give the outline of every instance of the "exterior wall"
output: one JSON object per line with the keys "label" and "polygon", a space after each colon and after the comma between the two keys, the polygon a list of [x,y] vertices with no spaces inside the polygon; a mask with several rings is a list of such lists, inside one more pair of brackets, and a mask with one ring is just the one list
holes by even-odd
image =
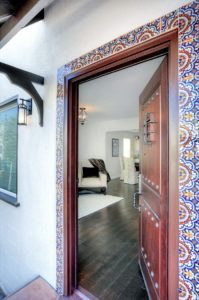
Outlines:
{"label": "exterior wall", "polygon": [[[56,224],[55,215],[55,177],[54,173],[55,165],[54,159],[55,153],[55,146],[51,136],[54,130],[49,128],[52,118],[48,113],[49,121],[42,129],[38,124],[38,117],[35,105],[33,108],[33,114],[29,119],[29,126],[18,126],[18,191],[17,196],[20,206],[14,207],[0,200],[0,218],[1,222],[0,229],[0,285],[8,295],[18,289],[37,276],[40,275],[49,281],[52,285],[56,286],[56,278],[55,274],[56,266],[56,247],[55,228]],[[27,97],[27,94],[21,90],[7,83],[11,96],[18,94],[22,97]],[[5,100],[9,96],[5,96],[0,99]]]}
{"label": "exterior wall", "polygon": [[[62,208],[62,171],[57,166],[57,179],[55,174],[56,167],[55,163],[56,153],[56,72],[58,67],[124,33],[167,13],[188,2],[187,0],[148,1],[110,0],[95,1],[91,0],[55,0],[45,12],[45,20],[21,30],[0,52],[0,61],[46,77],[44,87],[36,86],[44,100],[44,128],[39,127],[36,109],[33,106],[33,115],[30,120],[30,125],[19,129],[19,142],[18,199],[21,205],[18,209],[0,201],[0,283],[9,294],[22,286],[39,274],[41,275],[55,287],[57,282],[58,293],[63,293],[62,231],[63,227]],[[11,84],[4,75],[0,75],[0,102],[14,95],[18,94],[23,97],[24,92]],[[185,232],[194,226],[192,222],[186,226],[187,212],[193,208],[193,219],[196,211],[188,188],[187,196],[182,195],[183,207],[185,214],[185,221],[182,225],[181,232]],[[62,134],[62,118],[63,108],[62,97],[57,107],[57,136],[59,141]],[[192,286],[192,280],[187,282],[185,272],[190,259],[186,265],[182,259],[181,276],[185,285],[181,286],[183,291],[187,292]],[[188,88],[188,92],[184,92],[184,110],[189,104],[191,112],[193,107],[186,95],[195,94]],[[56,241],[56,181],[57,185],[57,244]],[[194,33],[186,34],[191,39],[184,39],[183,43],[191,43]],[[62,143],[57,152],[57,161],[59,162],[62,152]],[[184,137],[189,137],[186,120],[183,120],[186,124],[184,131]],[[192,239],[185,235],[182,235],[182,239]],[[169,24],[164,22],[164,28],[168,28]],[[182,252],[182,256],[186,256],[187,251]],[[56,263],[56,246],[57,248],[57,266]],[[191,122],[188,126],[192,132]],[[190,250],[192,243],[188,241]],[[189,205],[183,205],[186,200]],[[190,265],[194,267],[192,260]],[[192,294],[195,295],[195,287]],[[184,37],[187,32],[183,32]],[[128,43],[132,47],[132,42]]]}
{"label": "exterior wall", "polygon": [[193,2],[128,33],[84,55],[60,68],[58,73],[57,100],[57,259],[59,263],[58,276],[58,291],[63,292],[63,251],[63,190],[63,122],[64,100],[64,76],[91,64],[115,53],[134,46],[170,30],[178,27],[179,39],[179,93],[180,137],[179,144],[180,148],[179,167],[179,179],[180,195],[179,202],[180,206],[179,217],[179,233],[180,237],[179,248],[179,300],[191,299],[195,300],[198,299],[198,258],[197,254],[198,248],[198,204],[196,199],[198,187],[198,174],[196,168],[198,161],[197,153],[198,139],[198,91],[197,87],[198,83],[197,59],[198,45],[198,15],[199,5],[198,0]]}

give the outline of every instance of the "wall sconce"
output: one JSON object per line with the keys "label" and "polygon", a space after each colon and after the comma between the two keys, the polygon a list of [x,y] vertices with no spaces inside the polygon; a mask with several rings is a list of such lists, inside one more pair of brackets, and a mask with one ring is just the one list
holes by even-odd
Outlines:
{"label": "wall sconce", "polygon": [[32,99],[24,100],[26,99],[18,99],[22,102],[18,104],[18,125],[27,125],[27,116],[32,114]]}
{"label": "wall sconce", "polygon": [[81,125],[84,125],[86,121],[88,116],[87,117],[86,108],[80,108],[79,115],[79,121]]}

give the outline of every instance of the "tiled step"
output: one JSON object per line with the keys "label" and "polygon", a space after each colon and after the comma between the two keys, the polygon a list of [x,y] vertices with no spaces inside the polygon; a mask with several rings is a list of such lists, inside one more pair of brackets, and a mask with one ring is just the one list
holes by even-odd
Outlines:
{"label": "tiled step", "polygon": [[56,292],[43,278],[39,277],[18,291],[11,295],[3,299],[6,300],[57,300],[60,298],[59,297]]}
{"label": "tiled step", "polygon": [[43,278],[39,277],[34,280],[13,294],[7,297],[6,297],[1,288],[0,289],[0,300],[96,300],[98,299],[88,296],[88,291],[86,297],[84,292],[83,294],[83,289],[81,290],[75,290],[74,294],[72,296],[68,297],[58,296],[56,292]]}

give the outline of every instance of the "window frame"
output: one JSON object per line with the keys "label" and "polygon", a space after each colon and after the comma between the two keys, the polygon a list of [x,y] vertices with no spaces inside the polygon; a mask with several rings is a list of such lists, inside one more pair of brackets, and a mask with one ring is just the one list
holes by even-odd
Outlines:
{"label": "window frame", "polygon": [[[5,190],[0,188],[0,200],[9,204],[16,207],[20,206],[20,204],[18,201],[17,194],[18,196],[18,126],[17,124],[16,136],[17,134],[16,141],[17,139],[16,146],[16,175],[17,173],[16,180],[16,194]],[[0,102],[0,111],[5,108],[8,107],[8,108],[13,106],[12,105],[16,104],[17,112],[17,121],[18,119],[18,98],[19,98],[18,95],[16,95],[2,102]]]}
{"label": "window frame", "polygon": [[[131,142],[131,138],[124,137],[123,140],[123,149],[122,149],[123,151],[122,156],[125,158],[130,158],[131,156],[132,147]],[[128,139],[128,151],[127,151],[126,150],[127,146],[126,148],[127,144],[125,146],[125,140],[127,141]],[[127,153],[128,152],[128,156],[126,156]]]}

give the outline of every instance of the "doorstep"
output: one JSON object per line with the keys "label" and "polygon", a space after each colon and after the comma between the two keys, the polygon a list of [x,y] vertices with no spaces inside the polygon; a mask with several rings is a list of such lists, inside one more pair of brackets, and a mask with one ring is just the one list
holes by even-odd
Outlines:
{"label": "doorstep", "polygon": [[58,300],[59,298],[58,294],[56,292],[43,278],[39,277],[37,278],[13,294],[3,299],[6,300],[53,300]]}

